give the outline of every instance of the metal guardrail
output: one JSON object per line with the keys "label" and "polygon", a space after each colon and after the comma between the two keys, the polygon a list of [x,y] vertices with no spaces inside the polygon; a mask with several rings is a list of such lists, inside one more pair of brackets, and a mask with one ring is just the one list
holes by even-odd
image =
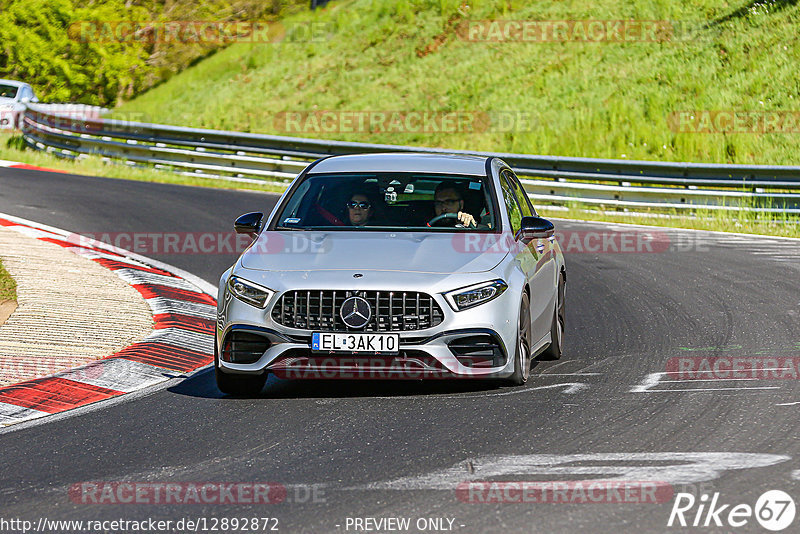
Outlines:
{"label": "metal guardrail", "polygon": [[25,104],[19,103],[0,110],[0,128],[5,129],[16,129],[21,126],[22,120],[26,107],[35,105],[40,111],[47,112],[63,117],[70,117],[78,119],[99,118],[111,111],[107,108],[98,106],[82,104],[70,104],[48,103]]}
{"label": "metal guardrail", "polygon": [[98,106],[84,104],[54,103],[43,104],[39,103],[36,104],[30,104],[27,106],[35,106],[39,109],[56,115],[72,117],[77,119],[88,118],[99,118],[110,112],[109,108]]}
{"label": "metal guardrail", "polygon": [[67,157],[78,157],[92,154],[111,159],[151,165],[197,176],[222,177],[237,180],[287,183],[311,161],[329,155],[396,151],[423,153],[464,154],[500,157],[512,166],[520,177],[530,197],[538,201],[559,204],[574,202],[583,204],[633,208],[704,209],[752,209],[758,211],[800,214],[800,166],[781,166],[709,164],[617,160],[480,152],[322,140],[255,134],[93,118],[79,118],[57,114],[39,105],[28,105],[23,118],[23,135],[28,145]]}

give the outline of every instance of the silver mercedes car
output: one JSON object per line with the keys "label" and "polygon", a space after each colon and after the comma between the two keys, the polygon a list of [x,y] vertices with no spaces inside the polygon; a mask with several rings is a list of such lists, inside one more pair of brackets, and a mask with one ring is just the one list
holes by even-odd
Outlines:
{"label": "silver mercedes car", "polygon": [[310,164],[292,183],[265,221],[262,213],[247,213],[235,221],[235,231],[253,236],[253,242],[219,281],[215,368],[218,388],[228,394],[252,394],[261,390],[270,372],[284,378],[361,378],[376,379],[493,378],[520,385],[528,380],[533,358],[559,359],[563,344],[566,272],[564,259],[551,222],[539,217],[512,169],[500,159],[457,155],[391,153],[327,157]]}

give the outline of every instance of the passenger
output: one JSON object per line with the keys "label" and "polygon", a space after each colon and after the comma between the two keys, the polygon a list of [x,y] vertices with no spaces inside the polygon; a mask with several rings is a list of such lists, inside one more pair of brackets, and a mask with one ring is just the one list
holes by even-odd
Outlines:
{"label": "passenger", "polygon": [[474,217],[470,214],[464,211],[464,196],[458,186],[446,181],[442,181],[436,188],[434,194],[434,210],[436,216],[450,213],[457,214],[458,221],[466,227],[476,227],[477,223]]}

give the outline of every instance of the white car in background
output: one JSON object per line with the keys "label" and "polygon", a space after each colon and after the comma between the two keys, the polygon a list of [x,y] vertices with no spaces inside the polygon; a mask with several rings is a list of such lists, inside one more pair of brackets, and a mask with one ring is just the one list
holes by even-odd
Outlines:
{"label": "white car in background", "polygon": [[21,127],[21,117],[27,103],[36,103],[39,101],[30,85],[26,83],[17,81],[0,79],[0,129],[11,129]]}

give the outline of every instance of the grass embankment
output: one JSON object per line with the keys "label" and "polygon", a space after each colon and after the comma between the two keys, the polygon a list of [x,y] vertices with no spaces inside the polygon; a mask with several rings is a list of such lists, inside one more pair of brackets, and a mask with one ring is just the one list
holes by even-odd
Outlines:
{"label": "grass embankment", "polygon": [[10,275],[4,268],[2,264],[2,260],[0,260],[0,303],[7,301],[16,301],[16,283]]}
{"label": "grass embankment", "polygon": [[[654,160],[778,164],[797,164],[797,133],[679,133],[670,128],[670,113],[691,110],[798,111],[800,98],[796,69],[800,56],[797,35],[800,7],[790,0],[745,1],[613,0],[593,5],[580,0],[558,2],[429,0],[337,0],[324,9],[288,17],[285,25],[311,20],[321,24],[322,37],[312,41],[277,44],[237,43],[191,67],[117,109],[117,117],[136,116],[167,124],[280,134],[288,132],[280,112],[313,111],[383,111],[488,112],[490,116],[528,114],[529,123],[514,119],[510,126],[493,123],[482,133],[424,132],[413,133],[327,132],[308,127],[299,136],[397,144],[555,155]],[[473,42],[459,36],[458,28],[469,21],[488,20],[603,20],[676,21],[676,33],[664,42]]]}

